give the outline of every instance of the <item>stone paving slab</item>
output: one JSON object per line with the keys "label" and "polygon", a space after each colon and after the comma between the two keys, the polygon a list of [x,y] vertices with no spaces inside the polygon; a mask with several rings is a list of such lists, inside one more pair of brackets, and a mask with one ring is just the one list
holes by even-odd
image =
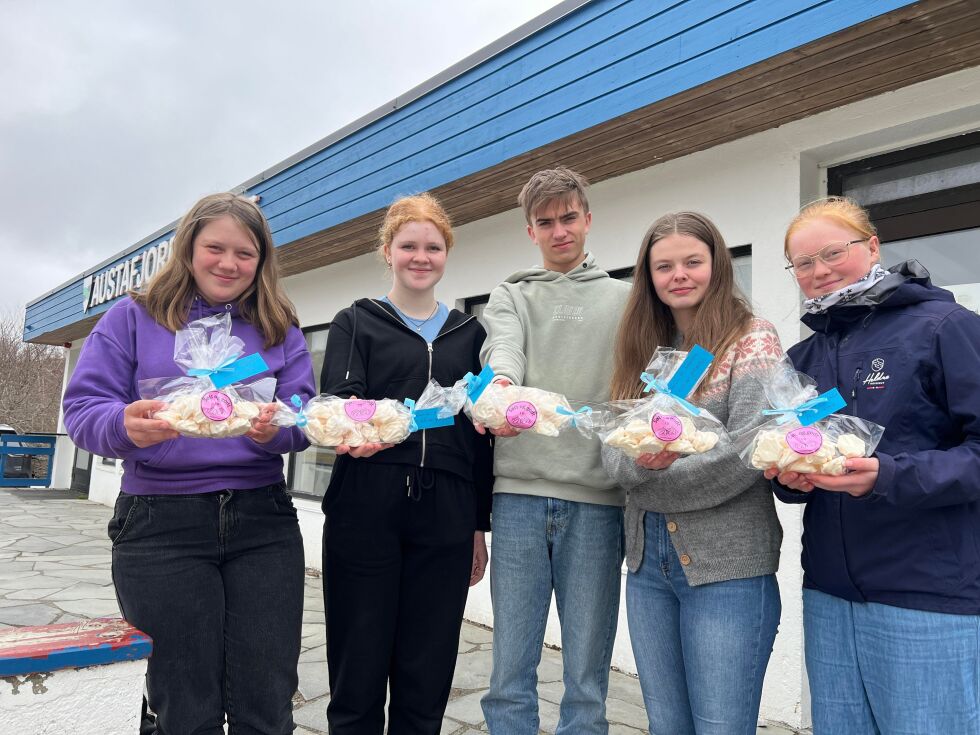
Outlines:
{"label": "stone paving slab", "polygon": [[[62,491],[47,491],[42,495],[29,495],[30,491],[0,490],[0,628],[77,621],[99,616],[119,614],[110,575],[111,549],[105,530],[112,510]],[[322,735],[327,732],[326,706],[329,701],[321,579],[314,574],[307,575],[302,646],[299,668],[299,690],[293,700],[297,735]],[[493,631],[467,622],[462,627],[451,696],[440,735],[478,735],[487,731],[479,701],[488,688],[492,654]],[[611,674],[607,708],[611,735],[640,735],[645,733],[646,716],[637,679],[613,670]],[[544,647],[538,671],[539,687],[540,733],[555,733],[563,688],[561,652]],[[776,727],[759,728],[758,735],[792,735],[790,730]]]}

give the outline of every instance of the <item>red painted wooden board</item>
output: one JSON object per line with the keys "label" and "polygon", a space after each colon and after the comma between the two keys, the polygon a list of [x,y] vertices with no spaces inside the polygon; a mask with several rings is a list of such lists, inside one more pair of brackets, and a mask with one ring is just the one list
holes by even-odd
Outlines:
{"label": "red painted wooden board", "polygon": [[148,636],[120,618],[98,618],[87,621],[40,626],[17,627],[0,631],[0,676],[17,675],[71,668],[77,668],[147,658],[152,651],[152,641]]}

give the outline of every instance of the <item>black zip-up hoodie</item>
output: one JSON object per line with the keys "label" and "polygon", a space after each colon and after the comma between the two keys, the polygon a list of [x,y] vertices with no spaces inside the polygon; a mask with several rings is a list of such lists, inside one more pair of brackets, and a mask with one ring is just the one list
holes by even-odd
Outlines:
{"label": "black zip-up hoodie", "polygon": [[[478,354],[487,334],[475,317],[452,309],[438,336],[430,343],[406,325],[389,304],[374,299],[359,299],[351,306],[340,311],[331,322],[320,383],[320,391],[346,398],[352,396],[367,399],[417,400],[432,378],[443,386],[450,386],[469,372],[478,373],[481,368]],[[469,420],[460,413],[453,426],[415,432],[403,442],[370,457],[355,459],[343,455],[336,458],[339,465],[350,461],[423,467],[451,472],[473,483],[477,494],[477,529],[489,530],[493,479],[492,472],[492,447],[490,437],[477,434]]]}

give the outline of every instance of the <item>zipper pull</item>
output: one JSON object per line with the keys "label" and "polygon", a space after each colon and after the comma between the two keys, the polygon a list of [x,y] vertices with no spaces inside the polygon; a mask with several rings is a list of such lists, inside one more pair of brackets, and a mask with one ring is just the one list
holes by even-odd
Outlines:
{"label": "zipper pull", "polygon": [[856,397],[856,390],[860,376],[861,370],[861,366],[858,366],[855,371],[852,384],[852,389],[851,396],[852,402]]}
{"label": "zipper pull", "polygon": [[427,348],[429,353],[431,354],[433,351],[433,346],[432,342],[427,342]]}

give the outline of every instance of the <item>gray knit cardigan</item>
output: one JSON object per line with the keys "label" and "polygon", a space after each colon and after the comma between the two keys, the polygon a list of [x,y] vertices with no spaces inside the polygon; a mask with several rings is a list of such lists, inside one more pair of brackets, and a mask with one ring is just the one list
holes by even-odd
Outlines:
{"label": "gray knit cardigan", "polygon": [[690,562],[682,567],[691,586],[774,573],[777,569],[782,535],[769,484],[759,471],[743,466],[731,438],[764,422],[760,410],[769,407],[762,384],[784,355],[775,328],[765,320],[753,319],[750,330],[724,355],[696,403],[718,417],[731,436],[723,437],[714,449],[704,454],[681,457],[665,470],[647,470],[616,449],[603,445],[602,458],[606,471],[628,493],[625,516],[626,530],[626,561],[631,572],[639,571],[644,556],[644,518],[647,511],[665,514],[673,545],[679,557],[686,555]]}

